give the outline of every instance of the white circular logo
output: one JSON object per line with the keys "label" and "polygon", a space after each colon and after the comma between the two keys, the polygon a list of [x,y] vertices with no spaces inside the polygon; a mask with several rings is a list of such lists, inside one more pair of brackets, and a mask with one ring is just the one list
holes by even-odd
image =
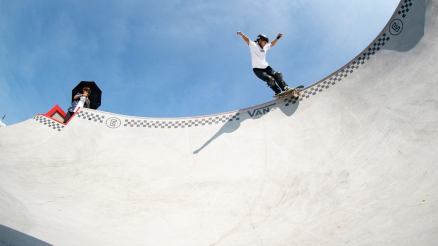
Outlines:
{"label": "white circular logo", "polygon": [[108,118],[106,122],[106,125],[110,128],[118,128],[121,124],[121,120],[117,118],[111,117],[113,118]]}
{"label": "white circular logo", "polygon": [[389,30],[391,34],[395,36],[400,34],[402,32],[403,28],[403,22],[401,20],[397,19],[396,19],[392,21],[389,27]]}

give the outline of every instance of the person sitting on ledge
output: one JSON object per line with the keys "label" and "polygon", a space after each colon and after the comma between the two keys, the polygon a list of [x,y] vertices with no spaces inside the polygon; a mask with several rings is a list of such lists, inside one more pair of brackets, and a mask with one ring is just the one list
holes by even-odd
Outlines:
{"label": "person sitting on ledge", "polygon": [[74,100],[69,108],[68,108],[66,116],[64,120],[64,123],[67,123],[70,118],[78,108],[84,106],[87,108],[89,108],[90,104],[88,97],[91,93],[91,91],[89,87],[85,87],[81,89],[83,93],[78,93],[74,96]]}

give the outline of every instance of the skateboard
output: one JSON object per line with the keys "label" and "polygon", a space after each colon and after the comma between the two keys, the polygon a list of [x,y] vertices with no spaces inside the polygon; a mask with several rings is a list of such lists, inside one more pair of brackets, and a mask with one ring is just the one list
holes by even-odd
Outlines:
{"label": "skateboard", "polygon": [[295,98],[298,98],[300,95],[300,91],[304,89],[304,86],[302,85],[297,86],[296,88],[292,88],[286,91],[284,91],[278,94],[273,96],[273,97],[279,99],[277,98],[281,98],[288,95],[289,94],[293,94]]}

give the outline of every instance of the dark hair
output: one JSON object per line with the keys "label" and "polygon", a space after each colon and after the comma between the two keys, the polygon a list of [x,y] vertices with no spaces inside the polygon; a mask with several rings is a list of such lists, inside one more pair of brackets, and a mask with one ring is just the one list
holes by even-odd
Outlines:
{"label": "dark hair", "polygon": [[259,34],[257,37],[256,42],[260,41],[258,40],[267,41],[265,42],[269,43],[269,39],[266,35],[262,34]]}
{"label": "dark hair", "polygon": [[88,92],[88,95],[92,94],[91,93],[91,89],[89,87],[86,87],[82,88],[82,91],[84,91],[84,90]]}

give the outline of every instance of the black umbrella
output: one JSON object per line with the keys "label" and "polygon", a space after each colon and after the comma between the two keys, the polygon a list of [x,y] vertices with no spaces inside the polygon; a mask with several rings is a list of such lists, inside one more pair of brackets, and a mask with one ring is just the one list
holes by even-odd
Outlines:
{"label": "black umbrella", "polygon": [[88,97],[90,101],[90,108],[93,109],[97,109],[101,104],[101,98],[102,92],[99,88],[94,81],[81,81],[72,91],[72,103],[74,100],[74,96],[78,93],[82,94],[82,88],[86,87],[90,87],[91,93]]}

